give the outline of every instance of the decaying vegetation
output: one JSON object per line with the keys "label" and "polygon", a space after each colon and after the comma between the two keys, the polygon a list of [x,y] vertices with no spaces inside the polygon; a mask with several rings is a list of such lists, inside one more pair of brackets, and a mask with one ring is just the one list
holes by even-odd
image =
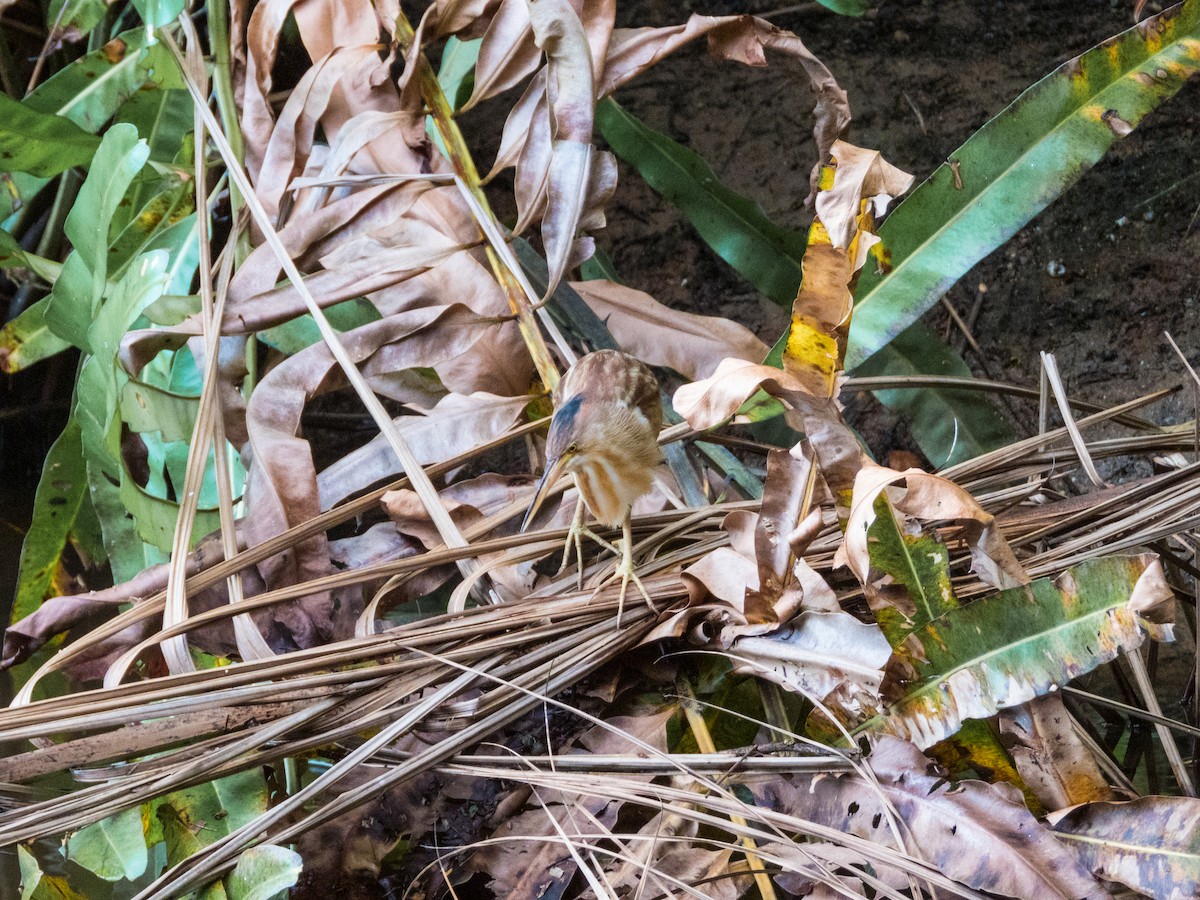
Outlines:
{"label": "decaying vegetation", "polygon": [[[1161,392],[1106,410],[1074,402],[1046,356],[1040,433],[1015,436],[990,396],[1039,390],[970,379],[964,362],[915,322],[971,265],[1010,237],[1200,68],[1200,0],[1168,8],[1050,74],[984,128],[906,199],[913,178],[848,139],[851,109],[833,74],[793,35],[753,16],[693,17],[675,28],[615,29],[612,0],[439,0],[423,8],[350,0],[241,3],[52,3],[47,49],[67,48],[54,72],[39,64],[27,93],[4,67],[0,260],[25,307],[0,334],[0,365],[13,372],[74,348],[80,358],[70,422],[48,456],[2,656],[22,687],[1,718],[1,845],[16,846],[25,897],[322,896],[843,896],[1188,897],[1200,890],[1199,720],[1164,716],[1158,693],[1195,695],[1195,581],[1200,488],[1195,425],[1161,427],[1144,416]],[[612,554],[590,548],[584,591],[557,566],[575,500],[568,489],[528,533],[518,533],[540,463],[550,388],[582,351],[617,346],[661,371],[668,417],[660,488],[634,511],[635,555],[652,603],[631,591],[619,616]],[[700,158],[639,122],[609,96],[670,52],[697,40],[731,63],[792,65],[813,111],[812,224],[805,239],[717,182]],[[774,349],[737,322],[674,311],[616,277],[620,262],[593,255],[619,165],[672,200],[725,260],[792,315]],[[903,411],[938,473],[880,466],[843,420],[837,398],[849,384]],[[497,159],[479,159],[457,121],[480,103],[509,109]],[[1102,464],[1116,456],[1152,461],[1153,476],[1107,485]],[[371,422],[371,439],[348,449],[329,437],[346,418]],[[510,183],[515,219],[494,212]],[[854,14],[860,2],[821,0],[835,12]],[[924,375],[922,358],[959,375]]]}

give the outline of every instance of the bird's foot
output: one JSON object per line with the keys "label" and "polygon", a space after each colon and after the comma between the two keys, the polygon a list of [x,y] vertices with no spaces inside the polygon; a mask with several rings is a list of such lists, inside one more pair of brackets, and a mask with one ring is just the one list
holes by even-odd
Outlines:
{"label": "bird's foot", "polygon": [[657,608],[651,599],[646,588],[636,573],[633,559],[631,542],[627,536],[622,542],[621,551],[621,559],[614,573],[614,578],[618,576],[621,578],[621,587],[619,596],[617,621],[619,626],[623,616],[623,609],[629,583],[632,579],[649,607],[657,612]]}
{"label": "bird's foot", "polygon": [[586,536],[604,548],[615,554],[620,552],[616,546],[602,538],[583,523],[584,504],[581,499],[578,504],[566,539],[562,561],[556,576],[562,574],[568,568],[572,548],[574,548],[578,564],[577,585],[579,590],[583,590],[584,574],[584,561],[582,543],[582,539]]}

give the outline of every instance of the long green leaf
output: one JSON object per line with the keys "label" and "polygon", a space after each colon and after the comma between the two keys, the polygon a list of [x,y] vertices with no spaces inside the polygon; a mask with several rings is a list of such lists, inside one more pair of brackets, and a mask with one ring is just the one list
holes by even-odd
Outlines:
{"label": "long green leaf", "polygon": [[24,172],[40,178],[49,178],[75,166],[88,165],[100,141],[96,136],[85,131],[69,119],[36,111],[0,93],[0,172]]}
{"label": "long green leaf", "polygon": [[95,165],[80,190],[75,203],[67,217],[64,229],[74,247],[54,287],[45,315],[46,324],[60,337],[83,349],[90,349],[87,336],[98,303],[105,292],[108,271],[109,225],[132,180],[145,163],[148,156],[148,147],[138,139],[136,128],[127,123],[109,128],[95,156]]}
{"label": "long green leaf", "polygon": [[859,281],[845,367],[853,370],[907,328],[976,263],[1007,240],[1076,181],[1101,158],[1115,140],[1129,133],[1148,113],[1177,92],[1186,79],[1200,70],[1200,0],[1187,0],[1069,61],[1023,93],[1017,100],[978,131],[893,212],[881,229],[883,266],[868,263]]}
{"label": "long green leaf", "polygon": [[[906,419],[919,446],[936,469],[941,469],[1013,442],[1015,434],[1010,424],[989,397],[982,392],[937,388],[881,390],[875,392],[879,400]],[[942,375],[968,377],[972,374],[963,359],[925,325],[917,321],[855,370],[855,375],[868,376]]]}
{"label": "long green leaf", "polygon": [[161,43],[145,47],[145,29],[133,29],[120,34],[102,48],[89,53],[62,68],[21,102],[30,109],[67,118],[88,132],[97,133],[127,100],[142,92],[185,87],[168,51]]}
{"label": "long green leaf", "polygon": [[893,702],[857,726],[856,732],[880,731],[911,740],[923,748],[954,734],[966,718],[986,718],[1001,709],[1035,698],[1113,659],[1120,650],[1140,646],[1144,636],[1140,618],[1128,605],[1140,578],[1157,562],[1152,553],[1093,559],[1067,570],[1058,580],[1040,579],[1025,587],[1003,591],[952,610],[913,632],[902,650],[893,655],[882,690]]}
{"label": "long green leaf", "polygon": [[609,97],[597,104],[595,123],[617,156],[634,166],[648,184],[687,216],[704,240],[719,256],[750,280],[759,291],[786,309],[790,309],[801,281],[801,265],[807,241],[802,234],[774,225],[756,203],[724,186],[701,156],[645,125]]}
{"label": "long green leaf", "polygon": [[12,619],[16,621],[34,612],[49,595],[69,537],[82,504],[87,503],[87,483],[80,427],[72,417],[47,454],[35,497],[32,522],[22,545],[17,587]]}

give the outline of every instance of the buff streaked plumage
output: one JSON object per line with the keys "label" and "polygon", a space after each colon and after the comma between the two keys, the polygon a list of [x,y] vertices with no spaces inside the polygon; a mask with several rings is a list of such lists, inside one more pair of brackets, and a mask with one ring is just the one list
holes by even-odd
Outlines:
{"label": "buff streaked plumage", "polygon": [[614,350],[600,350],[582,357],[564,374],[554,393],[555,411],[548,436],[546,472],[525,521],[530,520],[549,488],[561,474],[571,473],[588,510],[602,524],[613,527],[622,523],[634,501],[652,488],[652,471],[663,459],[656,440],[662,425],[662,409],[657,380],[648,366],[631,356]]}

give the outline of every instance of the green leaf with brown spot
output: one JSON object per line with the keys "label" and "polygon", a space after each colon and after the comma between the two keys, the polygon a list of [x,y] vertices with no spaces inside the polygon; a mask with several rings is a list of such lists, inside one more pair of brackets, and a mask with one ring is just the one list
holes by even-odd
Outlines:
{"label": "green leaf with brown spot", "polygon": [[959,606],[952,589],[949,574],[949,555],[945,545],[925,533],[912,534],[902,531],[885,491],[875,499],[875,518],[868,530],[868,547],[872,574],[871,583],[865,586],[867,598],[888,641],[895,648],[914,630]]}
{"label": "green leaf with brown spot", "polygon": [[1048,692],[1114,658],[1119,651],[1138,647],[1144,638],[1145,615],[1172,599],[1156,555],[1148,553],[1098,558],[1070,568],[1056,580],[1040,579],[1027,586],[999,592],[952,610],[913,631],[889,663],[881,689],[886,705],[855,725],[854,732],[887,732],[926,747],[955,733],[965,718],[984,718]]}
{"label": "green leaf with brown spot", "polygon": [[1082,176],[1117,139],[1126,135],[1200,69],[1200,0],[1186,0],[1067,62],[1025,92],[977,132],[894,211],[880,230],[882,242],[874,251],[879,262],[869,260],[860,277],[845,363],[847,371],[856,368],[919,318],[972,266],[1006,241]]}
{"label": "green leaf with brown spot", "polygon": [[16,593],[12,617],[14,622],[36,611],[53,592],[53,586],[71,532],[82,505],[87,502],[88,489],[80,428],[73,416],[47,454],[35,497],[32,522],[22,545]]}

